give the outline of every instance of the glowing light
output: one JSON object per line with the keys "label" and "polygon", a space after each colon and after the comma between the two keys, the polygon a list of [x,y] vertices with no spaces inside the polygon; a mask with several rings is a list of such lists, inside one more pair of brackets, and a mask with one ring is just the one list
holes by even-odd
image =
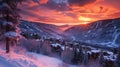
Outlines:
{"label": "glowing light", "polygon": [[87,24],[91,22],[82,22],[84,23],[80,23],[83,24]]}
{"label": "glowing light", "polygon": [[78,19],[78,20],[88,22],[86,21],[91,21],[93,19],[89,18],[80,16]]}

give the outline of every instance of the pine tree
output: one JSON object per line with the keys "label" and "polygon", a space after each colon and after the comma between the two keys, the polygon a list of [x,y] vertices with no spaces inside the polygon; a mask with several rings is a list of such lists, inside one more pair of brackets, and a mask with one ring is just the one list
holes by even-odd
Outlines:
{"label": "pine tree", "polygon": [[99,63],[104,66],[105,65],[105,61],[103,53],[103,51],[101,51],[99,58]]}
{"label": "pine tree", "polygon": [[72,60],[74,56],[74,52],[68,48],[66,48],[62,53],[61,57],[63,61],[67,63],[71,63],[71,59]]}
{"label": "pine tree", "polygon": [[[8,32],[13,31],[14,31],[14,33],[15,33],[19,32],[16,30],[18,29],[17,26],[18,26],[20,17],[18,13],[18,7],[17,9],[18,4],[22,2],[24,0],[0,0],[0,20],[4,21],[5,27],[2,29],[6,30],[3,32],[6,33],[7,32],[7,33],[6,36],[7,34],[6,39],[6,53],[9,53],[10,49],[9,47],[11,42],[10,41],[11,39],[9,37],[10,33],[8,33]],[[17,37],[15,41],[16,43],[17,39]],[[11,33],[12,35],[13,32]]]}
{"label": "pine tree", "polygon": [[51,51],[50,43],[48,39],[44,40],[43,44],[41,49],[42,49],[43,54],[47,55],[51,55],[52,52]]}
{"label": "pine tree", "polygon": [[80,63],[82,63],[83,57],[83,50],[81,44],[79,47],[79,55],[80,61],[79,59]]}
{"label": "pine tree", "polygon": [[73,48],[75,49],[74,52],[74,56],[72,60],[73,63],[76,64],[77,64],[78,60],[78,57],[77,48]]}
{"label": "pine tree", "polygon": [[74,64],[78,64],[78,60],[79,62],[81,58],[80,57],[80,51],[78,47],[80,47],[78,45],[74,47],[74,56],[72,61]]}
{"label": "pine tree", "polygon": [[88,63],[88,55],[86,47],[85,49],[85,53],[83,55],[83,62],[86,66]]}
{"label": "pine tree", "polygon": [[117,59],[116,59],[115,63],[115,67],[120,67],[120,46],[119,46]]}

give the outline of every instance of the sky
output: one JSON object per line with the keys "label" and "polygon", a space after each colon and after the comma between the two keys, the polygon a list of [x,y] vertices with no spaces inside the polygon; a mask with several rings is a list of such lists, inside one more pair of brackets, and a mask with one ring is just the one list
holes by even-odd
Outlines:
{"label": "sky", "polygon": [[27,1],[22,3],[22,4],[19,5],[20,9],[21,9],[20,14],[22,18],[22,19],[31,21],[44,23],[58,25],[72,25],[85,24],[90,23],[94,21],[106,19],[119,18],[120,16],[120,0],[27,0]]}

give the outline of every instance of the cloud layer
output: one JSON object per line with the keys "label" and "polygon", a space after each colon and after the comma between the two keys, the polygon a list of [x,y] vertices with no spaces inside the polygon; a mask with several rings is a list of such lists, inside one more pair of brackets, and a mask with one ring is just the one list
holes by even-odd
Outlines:
{"label": "cloud layer", "polygon": [[120,9],[119,4],[120,0],[28,0],[28,2],[24,2],[24,3],[18,6],[22,9],[20,13],[23,18],[23,19],[27,20],[40,22],[52,24],[59,25],[69,24],[71,25],[84,24],[94,21],[103,19],[116,18],[120,17]]}

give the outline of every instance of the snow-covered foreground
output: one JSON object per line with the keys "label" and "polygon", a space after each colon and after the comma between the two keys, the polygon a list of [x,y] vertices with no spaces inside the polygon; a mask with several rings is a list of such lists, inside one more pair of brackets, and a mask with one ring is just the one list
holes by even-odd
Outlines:
{"label": "snow-covered foreground", "polygon": [[[59,59],[43,55],[34,53],[27,52],[23,52],[17,53],[12,51],[8,54],[5,53],[5,50],[1,49],[0,50],[0,67],[96,67],[96,66],[97,65],[97,67],[101,67],[98,65],[100,64],[94,64],[96,63],[94,62],[90,62],[89,65],[86,66],[81,64],[82,65],[76,66],[78,65],[68,65],[63,62]],[[21,51],[23,51],[22,49]]]}
{"label": "snow-covered foreground", "polygon": [[[87,65],[81,64],[75,65],[75,66],[67,64],[66,65],[63,61],[62,63],[62,60],[55,58],[47,56],[44,55],[31,52],[27,52],[23,47],[11,47],[11,49],[10,53],[6,53],[5,50],[6,52],[5,47],[5,45],[4,45],[0,43],[1,44],[0,47],[0,67],[94,67],[98,66],[96,67],[101,67],[101,66],[98,61],[90,61]],[[98,51],[94,50],[91,51],[94,52],[99,52],[99,49]]]}
{"label": "snow-covered foreground", "polygon": [[59,67],[62,63],[62,61],[58,59],[50,57],[47,56],[34,53],[27,53],[29,52],[25,53],[16,53],[12,51],[8,54],[5,53],[5,50],[0,50],[0,67]]}

